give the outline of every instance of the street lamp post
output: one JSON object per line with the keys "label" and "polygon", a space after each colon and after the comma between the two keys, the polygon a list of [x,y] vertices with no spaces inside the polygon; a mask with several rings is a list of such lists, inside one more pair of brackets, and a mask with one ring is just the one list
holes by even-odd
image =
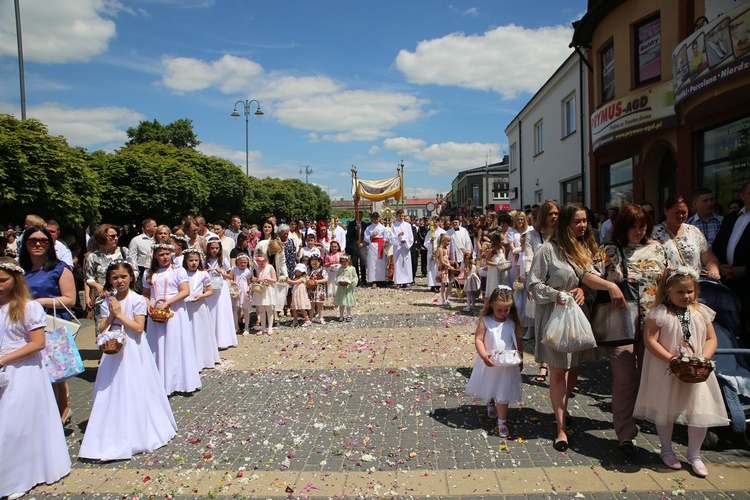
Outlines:
{"label": "street lamp post", "polygon": [[305,174],[305,183],[309,183],[308,180],[309,174],[310,176],[313,172],[313,168],[309,165],[304,165],[306,166],[300,167],[300,174]]}
{"label": "street lamp post", "polygon": [[238,104],[242,104],[244,108],[244,112],[246,127],[246,142],[245,146],[246,158],[246,176],[249,176],[249,116],[251,113],[251,103],[256,103],[257,107],[253,114],[259,117],[265,114],[261,111],[259,101],[254,99],[252,100],[240,100],[236,101],[233,112],[229,115],[235,118],[241,117],[237,109]]}

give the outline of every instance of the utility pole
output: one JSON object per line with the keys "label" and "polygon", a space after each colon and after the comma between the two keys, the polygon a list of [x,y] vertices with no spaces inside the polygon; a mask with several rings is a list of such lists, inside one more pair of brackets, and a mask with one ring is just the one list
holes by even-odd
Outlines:
{"label": "utility pole", "polygon": [[305,173],[305,183],[309,183],[309,175],[313,174],[313,170],[310,165],[306,165],[301,167],[299,173],[301,174]]}

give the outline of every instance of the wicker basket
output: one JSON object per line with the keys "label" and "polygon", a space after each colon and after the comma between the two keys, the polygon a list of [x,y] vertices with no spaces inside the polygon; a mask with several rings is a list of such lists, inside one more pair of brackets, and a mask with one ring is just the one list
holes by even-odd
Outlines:
{"label": "wicker basket", "polygon": [[306,282],[306,287],[311,290],[316,288],[317,286],[317,285],[314,280],[308,279]]}
{"label": "wicker basket", "polygon": [[263,293],[267,290],[267,285],[263,283],[253,283],[251,287],[253,292],[256,293]]}
{"label": "wicker basket", "polygon": [[120,351],[123,345],[122,343],[115,339],[110,339],[103,344],[98,347],[102,353],[111,355],[116,354]]}
{"label": "wicker basket", "polygon": [[229,288],[229,292],[230,298],[235,299],[239,297],[241,295],[242,291],[240,286],[236,284],[232,284]]}
{"label": "wicker basket", "polygon": [[697,383],[704,382],[709,376],[714,369],[713,365],[708,361],[704,361],[696,357],[692,357],[687,361],[682,361],[678,358],[671,361],[669,367],[672,374],[682,381],[688,383]]}
{"label": "wicker basket", "polygon": [[515,292],[523,292],[525,288],[525,283],[524,283],[517,278],[513,283],[513,288]]}
{"label": "wicker basket", "polygon": [[[170,308],[162,309],[158,309],[155,307],[150,310],[149,315],[153,321],[161,323],[165,322],[169,319],[174,316],[174,312]],[[156,301],[157,306],[160,302],[165,302],[164,298]]]}

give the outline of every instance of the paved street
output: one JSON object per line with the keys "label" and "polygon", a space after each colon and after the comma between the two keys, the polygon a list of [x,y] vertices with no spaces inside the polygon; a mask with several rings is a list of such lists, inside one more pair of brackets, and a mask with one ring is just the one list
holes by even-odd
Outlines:
{"label": "paved street", "polygon": [[[358,289],[358,305],[353,323],[339,323],[332,309],[327,309],[328,325],[294,329],[282,325],[273,337],[240,337],[240,347],[222,351],[222,366],[203,372],[203,389],[191,397],[175,396],[170,399],[180,431],[168,446],[128,461],[97,464],[77,461],[76,456],[90,410],[98,353],[94,350],[92,328],[85,328],[78,337],[88,370],[70,383],[74,413],[67,440],[74,463],[72,474],[55,485],[38,488],[31,493],[38,498],[48,494],[78,498],[156,497],[359,498],[387,497],[478,498],[524,497],[621,498],[658,498],[681,494],[691,498],[749,498],[750,454],[742,438],[724,442],[721,451],[704,451],[710,477],[701,480],[687,470],[673,471],[660,464],[657,439],[653,427],[644,423],[637,439],[638,452],[628,459],[617,450],[609,412],[609,374],[607,362],[590,363],[583,368],[579,393],[570,402],[574,421],[570,451],[561,454],[550,446],[554,431],[547,385],[532,381],[537,367],[528,353],[524,370],[524,402],[510,409],[511,439],[500,439],[483,403],[462,394],[474,361],[473,330],[477,319],[460,311],[464,301],[456,300],[451,311],[438,307],[436,296],[421,286],[399,291],[392,289]],[[677,428],[675,448],[687,469],[685,428]],[[534,352],[530,342],[525,351]]]}

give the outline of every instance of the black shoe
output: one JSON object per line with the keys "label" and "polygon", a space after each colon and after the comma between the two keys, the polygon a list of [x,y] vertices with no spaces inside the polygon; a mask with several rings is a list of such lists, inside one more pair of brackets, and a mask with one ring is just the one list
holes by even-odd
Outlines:
{"label": "black shoe", "polygon": [[555,441],[553,444],[553,448],[558,451],[563,452],[567,450],[569,446],[568,442],[564,440],[560,440],[562,441]]}
{"label": "black shoe", "polygon": [[634,452],[635,448],[634,443],[630,440],[626,440],[619,443],[619,449],[622,453],[626,454],[630,454]]}

